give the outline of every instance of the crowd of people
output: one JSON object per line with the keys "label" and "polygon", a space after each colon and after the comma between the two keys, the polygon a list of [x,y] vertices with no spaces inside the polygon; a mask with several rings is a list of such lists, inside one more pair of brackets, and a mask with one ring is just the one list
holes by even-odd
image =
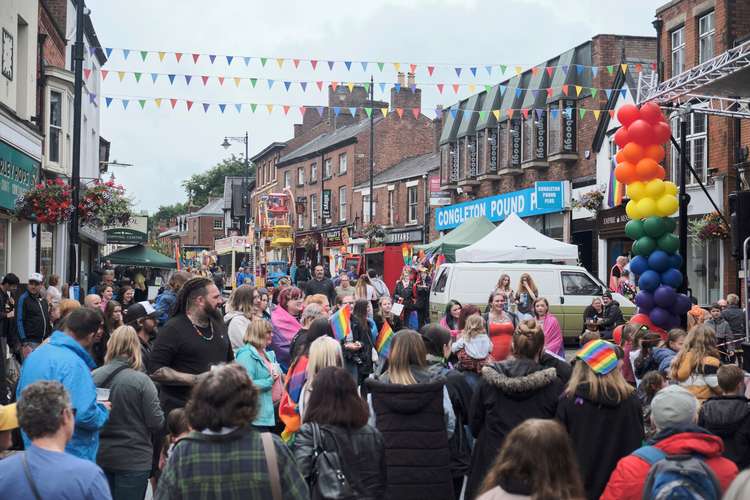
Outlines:
{"label": "crowd of people", "polygon": [[155,301],[138,294],[139,284],[115,283],[114,273],[105,272],[97,289],[78,303],[41,276],[32,275],[26,290],[16,300],[19,279],[10,273],[0,283],[0,323],[13,355],[3,362],[19,362],[18,377],[2,377],[4,399],[0,408],[0,449],[16,449],[0,462],[0,498],[85,498],[143,499],[150,485],[155,498],[222,498],[507,499],[582,499],[663,498],[690,491],[698,498],[740,498],[750,487],[750,475],[737,472],[750,465],[750,402],[745,396],[745,374],[727,353],[744,324],[736,294],[698,314],[688,330],[651,331],[647,325],[627,323],[610,292],[596,298],[582,316],[580,342],[574,355],[567,359],[561,326],[531,274],[522,274],[514,290],[509,275],[500,276],[485,305],[465,304],[451,299],[439,321],[429,321],[430,276],[426,269],[406,267],[396,283],[386,284],[371,270],[356,277],[346,270],[332,280],[318,267],[260,289],[244,278],[224,303],[222,286],[211,273],[174,272]]}

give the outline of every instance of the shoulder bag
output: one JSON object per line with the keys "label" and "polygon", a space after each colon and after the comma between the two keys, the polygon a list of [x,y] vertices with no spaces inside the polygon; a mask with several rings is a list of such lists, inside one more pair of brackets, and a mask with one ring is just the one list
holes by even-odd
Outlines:
{"label": "shoulder bag", "polygon": [[35,500],[43,500],[39,492],[36,484],[31,474],[29,466],[27,461],[26,452],[23,452],[22,458],[22,462],[24,470],[24,473],[32,491],[33,497],[34,495]]}
{"label": "shoulder bag", "polygon": [[316,499],[337,500],[355,499],[355,493],[344,472],[338,451],[325,451],[320,426],[316,423],[311,423],[313,434],[313,451],[312,498]]}
{"label": "shoulder bag", "polygon": [[281,491],[280,478],[278,466],[278,462],[274,442],[271,434],[267,432],[260,433],[260,434],[268,469],[271,486],[272,496],[273,500],[282,500]]}

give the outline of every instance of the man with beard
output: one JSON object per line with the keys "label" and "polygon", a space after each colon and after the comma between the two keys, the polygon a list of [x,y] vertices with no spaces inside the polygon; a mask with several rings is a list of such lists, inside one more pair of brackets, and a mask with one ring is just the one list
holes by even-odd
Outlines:
{"label": "man with beard", "polygon": [[196,383],[198,376],[210,370],[212,366],[233,360],[232,349],[219,307],[223,300],[220,292],[211,279],[203,277],[195,277],[186,282],[177,296],[176,306],[171,318],[160,329],[152,349],[148,366],[151,378],[161,386],[160,397],[164,413],[168,414],[172,409],[184,407],[189,397],[192,386]]}
{"label": "man with beard", "polygon": [[125,325],[131,326],[135,329],[139,339],[141,347],[141,355],[144,366],[148,367],[154,340],[158,313],[150,302],[144,301],[129,306],[125,312],[123,321]]}

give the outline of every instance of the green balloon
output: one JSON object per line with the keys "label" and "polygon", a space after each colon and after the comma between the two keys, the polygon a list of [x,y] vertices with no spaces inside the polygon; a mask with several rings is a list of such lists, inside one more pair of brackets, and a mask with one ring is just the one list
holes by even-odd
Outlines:
{"label": "green balloon", "polygon": [[633,246],[633,253],[646,257],[650,255],[656,248],[657,245],[656,240],[648,236],[643,236],[636,241]]}
{"label": "green balloon", "polygon": [[652,238],[657,239],[661,237],[665,232],[665,224],[662,217],[652,216],[647,218],[643,222],[643,229],[646,235]]}
{"label": "green balloon", "polygon": [[668,253],[675,253],[679,248],[679,238],[675,234],[671,233],[667,233],[660,237],[657,242],[658,248]]}
{"label": "green balloon", "polygon": [[625,226],[625,233],[629,238],[633,240],[637,240],[644,236],[644,231],[643,222],[640,220],[635,220],[635,219],[627,222]]}
{"label": "green balloon", "polygon": [[677,224],[677,222],[676,218],[666,217],[663,218],[664,224],[664,232],[667,233],[673,233],[676,228]]}

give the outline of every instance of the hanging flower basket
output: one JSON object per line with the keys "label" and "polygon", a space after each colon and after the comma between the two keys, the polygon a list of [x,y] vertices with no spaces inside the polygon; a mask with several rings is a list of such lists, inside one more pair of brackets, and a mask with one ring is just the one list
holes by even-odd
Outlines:
{"label": "hanging flower basket", "polygon": [[571,204],[573,208],[582,208],[593,212],[597,212],[601,208],[604,197],[604,187],[600,187],[579,195],[579,199],[572,199]]}
{"label": "hanging flower basket", "polygon": [[300,242],[301,246],[309,253],[313,252],[317,249],[318,245],[316,240],[311,236],[307,234]]}
{"label": "hanging flower basket", "polygon": [[699,219],[688,222],[689,233],[691,238],[697,241],[704,241],[718,239],[723,240],[729,238],[729,229],[727,225],[717,212],[713,212]]}
{"label": "hanging flower basket", "polygon": [[371,243],[371,245],[377,245],[382,243],[385,239],[386,234],[384,229],[379,225],[373,223],[369,223],[364,226],[363,232],[365,236]]}
{"label": "hanging flower basket", "polygon": [[16,199],[16,216],[46,224],[60,224],[69,221],[73,213],[71,187],[59,178],[39,183]]}
{"label": "hanging flower basket", "polygon": [[124,187],[115,183],[114,178],[104,182],[98,180],[84,190],[81,194],[79,206],[79,214],[81,223],[98,228],[113,226],[127,226],[132,217],[131,202],[125,195]]}

